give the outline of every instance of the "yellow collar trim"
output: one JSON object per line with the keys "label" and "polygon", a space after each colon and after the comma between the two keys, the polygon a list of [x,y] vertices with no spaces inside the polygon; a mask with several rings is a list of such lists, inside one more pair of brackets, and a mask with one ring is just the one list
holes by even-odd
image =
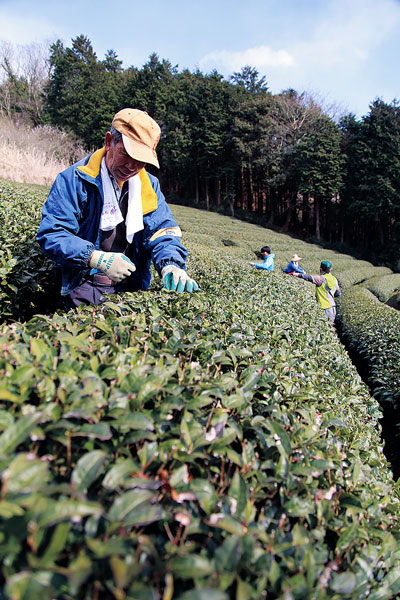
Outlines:
{"label": "yellow collar trim", "polygon": [[157,195],[152,186],[148,173],[147,173],[144,168],[138,173],[142,184],[141,190],[142,200],[142,207],[143,215],[147,214],[157,209],[158,203]]}
{"label": "yellow collar trim", "polygon": [[78,170],[90,176],[91,177],[95,178],[99,175],[101,166],[101,162],[106,153],[105,146],[93,153],[89,159],[88,163],[84,166],[78,167]]}
{"label": "yellow collar trim", "polygon": [[[153,188],[149,177],[144,168],[138,173],[141,181],[142,209],[143,215],[147,214],[155,210],[158,205],[157,195]],[[85,174],[89,175],[91,177],[96,178],[100,174],[101,162],[106,152],[104,147],[94,152],[85,166],[78,167],[78,170]]]}

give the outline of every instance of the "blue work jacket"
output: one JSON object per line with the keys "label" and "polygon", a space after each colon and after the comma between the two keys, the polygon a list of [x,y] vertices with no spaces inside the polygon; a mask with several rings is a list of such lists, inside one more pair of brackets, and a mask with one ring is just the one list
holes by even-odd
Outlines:
{"label": "blue work jacket", "polygon": [[298,265],[299,264],[293,261],[290,261],[286,268],[284,270],[285,273],[293,273],[291,272],[303,273],[305,272],[303,268]]}
{"label": "blue work jacket", "polygon": [[[42,210],[42,218],[36,239],[45,255],[49,257],[61,270],[62,280],[61,294],[66,295],[76,288],[90,272],[88,262],[93,251],[99,249],[101,238],[100,222],[104,200],[100,170],[102,157],[106,154],[104,147],[68,168],[57,176]],[[128,278],[127,291],[147,290],[151,281],[150,266],[152,259],[158,274],[166,264],[174,264],[185,270],[187,251],[180,241],[181,231],[174,219],[161,191],[158,179],[142,169],[139,174],[141,180],[143,217],[144,229],[136,233],[126,254],[136,266],[136,271]]]}
{"label": "blue work jacket", "polygon": [[258,269],[272,271],[274,271],[274,262],[275,254],[272,253],[265,257],[264,256],[263,263],[261,264],[255,263],[254,266]]}

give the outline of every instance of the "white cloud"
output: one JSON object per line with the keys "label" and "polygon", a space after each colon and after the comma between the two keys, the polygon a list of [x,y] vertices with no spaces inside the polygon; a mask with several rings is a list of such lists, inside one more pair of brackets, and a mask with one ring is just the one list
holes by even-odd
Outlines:
{"label": "white cloud", "polygon": [[[338,67],[346,70],[356,68],[358,64],[365,63],[376,49],[383,45],[392,37],[396,36],[400,25],[400,0],[328,0],[324,0],[324,10],[308,20],[308,28],[300,27],[294,29],[290,26],[290,35],[284,46],[278,36],[271,39],[271,32],[268,33],[268,45],[261,45],[240,51],[232,51],[224,49],[208,53],[199,62],[200,68],[210,69],[216,68],[229,73],[246,65],[254,66],[262,73],[270,73],[275,69],[287,72],[310,73],[313,69]],[[289,31],[282,22],[282,31]],[[284,20],[284,11],[281,16]]]}
{"label": "white cloud", "polygon": [[27,14],[23,15],[19,14],[17,15],[8,13],[6,10],[0,8],[0,19],[1,25],[0,36],[1,40],[15,44],[28,44],[34,42],[40,42],[44,39],[61,37],[55,33],[57,29],[52,23],[41,16],[35,17]]}
{"label": "white cloud", "polygon": [[376,48],[397,32],[400,22],[400,3],[396,0],[351,0],[331,0],[323,16],[309,33],[307,38],[294,45],[290,50],[294,53],[300,64],[305,64],[309,67],[332,67],[339,66],[347,68],[358,63],[367,61]]}
{"label": "white cloud", "polygon": [[[261,75],[266,76],[270,90],[276,93],[291,86],[300,91],[307,90],[333,102],[337,102],[360,114],[366,114],[369,102],[384,93],[388,102],[398,93],[398,84],[396,76],[398,72],[397,53],[400,24],[400,0],[320,0],[321,4],[316,3],[318,10],[308,14],[306,7],[302,8],[301,17],[297,21],[295,9],[291,13],[284,10],[277,16],[274,30],[265,28],[260,41],[260,29],[255,32],[259,45],[253,44],[242,52],[220,48],[204,56],[199,63],[200,68],[210,71],[215,68],[227,76],[247,65],[255,67]],[[240,45],[247,43],[244,37]]]}
{"label": "white cloud", "polygon": [[287,50],[272,50],[269,46],[264,45],[250,48],[242,52],[238,51],[232,52],[225,50],[209,53],[200,60],[200,68],[220,68],[224,71],[230,71],[228,72],[238,71],[244,66],[249,65],[254,67],[261,71],[274,67],[285,68],[294,66],[295,62],[293,57]]}

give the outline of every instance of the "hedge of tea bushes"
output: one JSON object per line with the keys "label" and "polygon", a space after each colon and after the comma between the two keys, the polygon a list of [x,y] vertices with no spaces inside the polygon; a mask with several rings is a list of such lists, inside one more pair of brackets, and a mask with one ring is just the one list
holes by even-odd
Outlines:
{"label": "hedge of tea bushes", "polygon": [[362,261],[355,259],[348,259],[346,258],[341,261],[339,260],[334,263],[333,273],[338,279],[342,289],[349,288],[358,284],[364,285],[368,281],[375,277],[379,279],[393,274],[391,270],[387,267],[378,266],[374,266],[366,261]]}
{"label": "hedge of tea bushes", "polygon": [[392,273],[387,275],[381,276],[376,276],[370,279],[363,283],[363,287],[365,287],[377,297],[381,302],[386,303],[391,296],[397,291],[400,290],[400,273]]}
{"label": "hedge of tea bushes", "polygon": [[[23,184],[16,184],[0,180],[0,320],[26,320],[36,312],[55,312],[58,302],[59,276],[48,260],[44,258],[35,239],[40,220],[42,207],[48,193],[48,188],[41,186],[31,186]],[[264,228],[224,216],[186,207],[173,207],[174,213],[184,232],[185,239],[189,242],[199,242],[203,245],[213,247],[223,261],[236,258],[245,264],[254,259],[263,245],[270,245],[276,256],[276,270],[283,270],[295,252],[303,257],[302,265],[307,272],[318,273],[321,258],[327,258],[333,262],[335,274],[342,276],[341,285],[351,285],[374,276],[390,273],[389,269],[375,267],[364,261],[356,261],[350,256],[337,253],[331,250],[324,250],[316,246]]]}
{"label": "hedge of tea bushes", "polygon": [[0,180],[0,320],[24,320],[32,315],[45,309],[55,309],[57,296],[53,291],[58,283],[54,270],[50,262],[43,255],[35,239],[40,220],[42,205],[48,193],[48,189],[41,186],[32,186],[12,184]]}
{"label": "hedge of tea bushes", "polygon": [[[178,218],[191,249],[189,267],[202,284],[202,292],[196,297],[171,298],[153,282],[151,294],[138,294],[121,303],[64,315],[44,316],[3,329],[2,351],[9,352],[2,375],[2,428],[3,482],[1,508],[6,525],[2,540],[3,572],[7,594],[14,597],[117,598],[162,598],[363,597],[390,598],[398,592],[398,500],[382,451],[377,429],[378,406],[368,395],[314,303],[310,285],[283,277],[279,271],[294,252],[307,257],[307,270],[317,272],[322,250],[232,219],[229,227],[199,210],[190,224],[179,210]],[[277,253],[277,273],[249,273],[248,260],[266,243]],[[348,258],[323,252],[337,267]],[[188,304],[196,303],[186,315],[182,308]],[[365,278],[374,274],[366,263]],[[346,383],[335,389],[338,376]]]}
{"label": "hedge of tea bushes", "polygon": [[341,330],[351,347],[367,364],[369,382],[375,395],[384,401],[390,401],[398,407],[400,403],[400,312],[381,303],[365,288],[357,287],[346,291],[339,300],[339,322]]}
{"label": "hedge of tea bushes", "polygon": [[155,279],[152,292],[112,297],[100,307],[83,307],[65,314],[38,315],[27,322],[0,326],[0,463],[1,483],[0,514],[0,550],[4,597],[33,600],[68,599],[259,600],[263,598],[394,598],[400,591],[399,566],[400,552],[399,497],[381,447],[378,421],[381,411],[356,372],[335,333],[314,302],[304,302],[307,286],[278,272],[269,274],[252,271],[237,260],[225,261],[209,247],[193,244],[189,268],[201,285],[200,293],[176,295],[163,291]]}
{"label": "hedge of tea bushes", "polygon": [[229,217],[216,214],[211,214],[197,209],[179,206],[174,208],[176,217],[179,221],[183,230],[185,239],[189,240],[191,244],[200,243],[215,248],[220,256],[221,261],[229,261],[232,257],[243,260],[243,264],[256,260],[256,255],[262,246],[269,245],[275,254],[275,266],[277,271],[282,271],[287,265],[295,252],[303,259],[300,264],[308,273],[318,274],[321,260],[326,259],[331,260],[333,267],[333,272],[338,278],[343,288],[349,287],[374,277],[382,277],[393,274],[388,267],[375,266],[370,263],[336,251],[319,247],[301,240],[297,240],[288,235],[276,232],[257,225],[246,223]]}
{"label": "hedge of tea bushes", "polygon": [[400,292],[396,292],[390,296],[386,302],[387,305],[397,310],[400,310]]}

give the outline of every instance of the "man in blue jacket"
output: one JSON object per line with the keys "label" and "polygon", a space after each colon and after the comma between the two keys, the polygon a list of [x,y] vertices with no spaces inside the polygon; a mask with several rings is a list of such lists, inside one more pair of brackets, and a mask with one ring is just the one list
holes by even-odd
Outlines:
{"label": "man in blue jacket", "polygon": [[297,254],[294,254],[291,258],[289,263],[285,269],[284,268],[284,272],[288,274],[299,273],[305,273],[305,270],[301,267],[298,264],[301,259]]}
{"label": "man in blue jacket", "polygon": [[160,189],[158,179],[145,171],[146,162],[160,168],[155,150],[160,137],[160,127],[146,112],[126,107],[115,115],[110,130],[106,134],[104,147],[63,171],[56,178],[42,212],[42,218],[37,237],[43,252],[60,267],[62,278],[61,294],[66,297],[67,307],[74,307],[82,303],[98,304],[106,294],[128,291],[147,290],[150,284],[150,265],[152,261],[167,290],[192,292],[198,289],[197,283],[186,274],[187,251],[181,243],[181,230],[175,221]]}

